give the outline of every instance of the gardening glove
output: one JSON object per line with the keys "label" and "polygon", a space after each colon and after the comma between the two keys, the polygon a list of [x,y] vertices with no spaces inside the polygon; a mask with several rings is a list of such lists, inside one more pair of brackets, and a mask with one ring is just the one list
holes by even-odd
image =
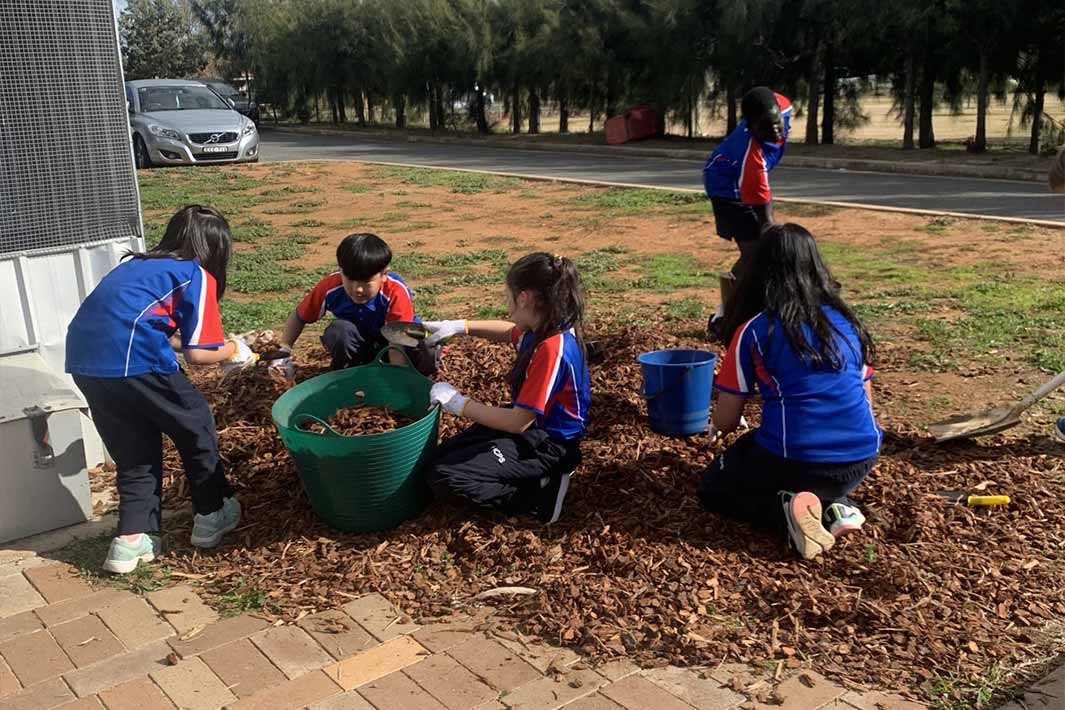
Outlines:
{"label": "gardening glove", "polygon": [[431,404],[438,404],[447,412],[456,416],[462,416],[465,408],[469,400],[450,384],[446,383],[436,383],[431,387],[430,398]]}
{"label": "gardening glove", "polygon": [[235,343],[236,351],[227,360],[222,363],[223,367],[227,372],[244,368],[254,364],[259,359],[259,355],[253,352],[250,348],[244,341],[237,337],[233,337],[228,342]]}
{"label": "gardening glove", "polygon": [[710,421],[708,428],[708,442],[711,446],[720,438],[720,433],[716,426]]}
{"label": "gardening glove", "polygon": [[469,333],[467,320],[447,320],[443,321],[429,321],[422,323],[430,334],[425,342],[428,347],[432,348],[442,341],[458,335],[464,335]]}
{"label": "gardening glove", "polygon": [[292,381],[294,378],[295,370],[290,351],[286,348],[281,348],[288,356],[274,359],[269,361],[269,367],[271,371],[282,373],[287,381]]}

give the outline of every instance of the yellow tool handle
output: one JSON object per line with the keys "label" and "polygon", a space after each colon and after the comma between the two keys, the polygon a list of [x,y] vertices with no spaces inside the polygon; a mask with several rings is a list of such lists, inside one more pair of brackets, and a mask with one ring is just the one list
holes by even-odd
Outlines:
{"label": "yellow tool handle", "polygon": [[1011,502],[1010,496],[1006,495],[969,495],[966,500],[967,505],[971,507],[980,506],[989,506],[1006,505]]}

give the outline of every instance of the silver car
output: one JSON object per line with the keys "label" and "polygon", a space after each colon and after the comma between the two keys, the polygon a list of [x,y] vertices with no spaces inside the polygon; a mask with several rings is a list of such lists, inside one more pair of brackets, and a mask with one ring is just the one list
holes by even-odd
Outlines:
{"label": "silver car", "polygon": [[259,158],[259,136],[254,122],[236,111],[203,83],[184,80],[138,80],[126,82],[125,89],[130,116],[131,136],[137,168],[168,165],[211,163],[254,162]]}

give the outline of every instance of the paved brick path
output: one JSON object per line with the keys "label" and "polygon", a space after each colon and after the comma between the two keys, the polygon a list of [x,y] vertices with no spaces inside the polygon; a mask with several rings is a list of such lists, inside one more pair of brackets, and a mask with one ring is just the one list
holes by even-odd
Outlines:
{"label": "paved brick path", "polygon": [[[297,625],[275,626],[251,614],[222,619],[187,586],[171,587],[139,596],[127,591],[91,587],[68,565],[34,557],[0,563],[0,710],[176,710],[260,709],[368,710],[672,710],[749,708],[787,710],[915,710],[924,706],[883,695],[853,693],[809,671],[796,671],[775,690],[783,703],[767,706],[730,688],[735,674],[752,670],[731,666],[714,669],[662,668],[643,671],[624,659],[593,668],[570,650],[545,646],[493,628],[483,618],[426,626],[404,623],[386,599],[375,593],[355,599],[340,609],[304,617]],[[744,689],[769,693],[768,681]]]}

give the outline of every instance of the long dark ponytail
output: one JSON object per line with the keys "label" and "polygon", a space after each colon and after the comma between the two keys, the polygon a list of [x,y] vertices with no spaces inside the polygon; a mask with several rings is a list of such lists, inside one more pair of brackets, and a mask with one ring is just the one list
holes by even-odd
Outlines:
{"label": "long dark ponytail", "polygon": [[[815,369],[826,367],[839,370],[844,364],[837,337],[838,333],[822,307],[828,306],[840,313],[853,327],[861,347],[861,355],[865,363],[874,364],[875,348],[869,333],[840,295],[840,288],[822,259],[813,236],[799,224],[788,223],[770,226],[761,236],[752,262],[737,284],[725,315],[726,332],[730,335],[751,318],[764,311],[779,321],[793,350]],[[816,342],[810,343],[802,330],[805,324],[812,330]]]}
{"label": "long dark ponytail", "polygon": [[128,254],[137,259],[168,258],[184,260],[196,260],[216,281],[218,299],[222,298],[226,285],[226,273],[231,254],[231,232],[227,221],[216,209],[202,205],[189,205],[178,211],[170,220],[158,245],[146,252]]}
{"label": "long dark ponytail", "polygon": [[561,332],[572,329],[580,347],[584,350],[583,322],[584,316],[584,297],[579,273],[573,260],[541,251],[523,256],[511,266],[506,277],[507,286],[515,300],[523,290],[533,295],[539,320],[539,324],[534,334],[533,346],[526,349],[519,355],[510,374],[510,382],[513,392],[517,393],[524,383],[526,372],[536,346],[548,338]]}

